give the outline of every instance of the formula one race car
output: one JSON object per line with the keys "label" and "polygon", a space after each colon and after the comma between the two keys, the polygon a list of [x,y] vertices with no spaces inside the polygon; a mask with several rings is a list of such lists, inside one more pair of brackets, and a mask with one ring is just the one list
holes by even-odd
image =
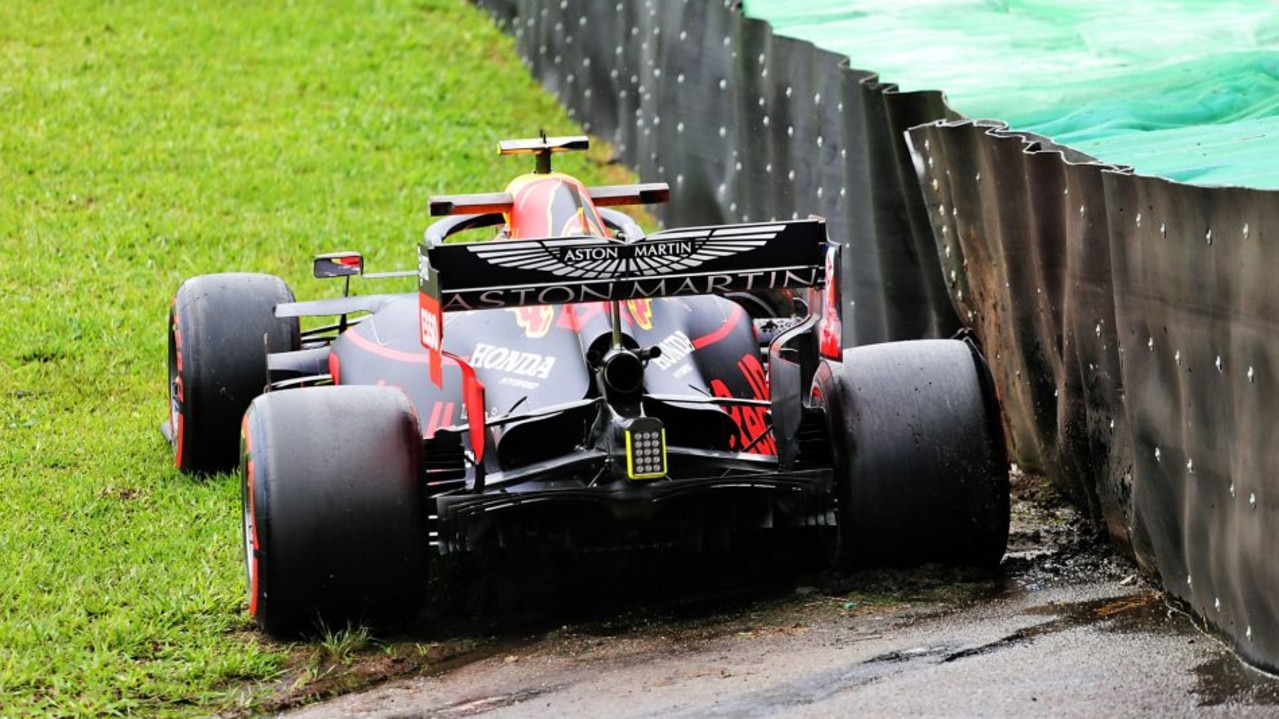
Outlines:
{"label": "formula one race car", "polygon": [[[925,340],[843,349],[836,270],[843,257],[820,219],[674,229],[649,234],[612,206],[665,201],[665,184],[589,187],[551,168],[551,153],[586,148],[586,138],[543,137],[499,143],[502,154],[532,154],[537,171],[515,178],[502,193],[432,198],[431,214],[445,216],[427,229],[414,270],[379,277],[417,276],[417,293],[350,295],[351,277],[371,278],[357,252],[317,256],[313,273],[346,282],[344,297],[298,303],[281,279],[261,274],[218,274],[192,278],[179,287],[170,313],[170,418],[165,427],[180,469],[200,474],[240,467],[250,613],[267,633],[289,635],[358,622],[382,625],[412,618],[422,607],[432,555],[544,546],[570,553],[635,548],[716,549],[769,532],[808,533],[836,564],[944,562],[997,565],[1006,546],[1009,508],[1006,455],[998,408],[983,358],[967,340]],[[487,227],[483,241],[446,241],[462,232]],[[323,326],[301,331],[300,317],[334,318]]]}

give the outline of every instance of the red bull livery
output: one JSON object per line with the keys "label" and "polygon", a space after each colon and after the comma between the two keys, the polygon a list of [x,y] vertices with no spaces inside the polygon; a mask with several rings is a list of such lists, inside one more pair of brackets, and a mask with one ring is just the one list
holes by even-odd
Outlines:
{"label": "red bull livery", "polygon": [[[810,537],[836,564],[946,562],[991,565],[1003,556],[1008,524],[1007,468],[999,411],[982,357],[968,340],[923,340],[849,349],[841,332],[838,268],[851,261],[818,218],[645,231],[616,206],[666,201],[670,190],[662,183],[591,187],[550,167],[553,153],[585,149],[585,137],[543,137],[499,143],[501,154],[534,156],[535,171],[510,181],[503,192],[431,198],[432,222],[416,250],[415,269],[369,274],[359,252],[336,252],[315,257],[313,275],[342,281],[342,297],[299,302],[280,278],[242,273],[198,276],[181,284],[169,314],[169,419],[164,425],[179,470],[199,474],[238,471],[242,487],[243,543],[251,615],[270,634],[289,636],[354,622],[382,625],[412,620],[422,606],[428,573],[440,554],[509,552],[532,546],[574,553],[658,547],[691,553],[774,532]],[[352,294],[353,279],[399,291]]]}

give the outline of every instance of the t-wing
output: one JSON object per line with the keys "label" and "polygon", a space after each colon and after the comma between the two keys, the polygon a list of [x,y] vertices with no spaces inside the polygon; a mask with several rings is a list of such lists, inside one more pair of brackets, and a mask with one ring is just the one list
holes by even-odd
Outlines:
{"label": "t-wing", "polygon": [[[433,196],[429,202],[429,212],[433,216],[503,213],[509,212],[514,201],[512,194],[508,192],[468,194]],[[667,183],[639,183],[635,184],[591,187],[587,191],[593,204],[599,207],[664,203],[668,201],[670,191]]]}

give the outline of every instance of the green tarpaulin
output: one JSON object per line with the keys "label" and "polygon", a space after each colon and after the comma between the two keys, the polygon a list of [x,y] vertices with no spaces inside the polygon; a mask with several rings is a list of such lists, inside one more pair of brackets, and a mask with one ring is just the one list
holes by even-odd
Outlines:
{"label": "green tarpaulin", "polygon": [[809,40],[820,47],[849,56],[851,67],[873,70],[905,90],[942,90],[955,110],[971,118],[996,119],[1078,149],[1106,163],[1132,166],[1136,172],[1194,184],[1279,189],[1279,0],[1265,0],[931,0],[745,0],[745,14],[769,21],[778,34]]}

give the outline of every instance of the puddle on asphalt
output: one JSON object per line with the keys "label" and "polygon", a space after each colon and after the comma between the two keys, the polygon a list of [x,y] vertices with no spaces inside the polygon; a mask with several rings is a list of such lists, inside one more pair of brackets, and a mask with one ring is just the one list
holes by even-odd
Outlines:
{"label": "puddle on asphalt", "polygon": [[1279,677],[1264,674],[1245,665],[1234,655],[1222,647],[1217,656],[1195,668],[1196,684],[1194,691],[1202,706],[1229,706],[1234,705],[1279,706]]}
{"label": "puddle on asphalt", "polygon": [[[1153,591],[1145,591],[1138,594],[1072,602],[1053,602],[1029,609],[1029,614],[1052,615],[1059,617],[1043,626],[1052,626],[1054,630],[1059,630],[1088,625],[1100,625],[1104,628],[1119,632],[1158,631],[1166,630],[1175,619],[1174,614],[1164,603],[1160,594]],[[1191,632],[1198,633],[1192,627],[1188,627]]]}
{"label": "puddle on asphalt", "polygon": [[[603,561],[587,564],[512,563],[500,567],[464,568],[450,578],[468,589],[453,598],[455,615],[410,639],[433,639],[449,645],[460,637],[487,636],[486,640],[432,664],[426,674],[447,674],[467,665],[509,653],[520,654],[530,642],[586,637],[598,639],[660,630],[662,634],[713,635],[724,627],[724,616],[737,616],[790,600],[799,574],[793,562],[753,561],[742,563],[701,564],[673,561],[668,557],[650,557],[648,561]],[[1077,628],[1116,633],[1154,633],[1185,637],[1187,642],[1204,642],[1209,659],[1194,669],[1193,693],[1201,706],[1279,706],[1279,679],[1246,668],[1234,654],[1201,632],[1186,615],[1167,606],[1160,592],[1149,589],[1118,597],[1044,603],[1025,611],[1047,619],[979,647],[937,646],[887,653],[820,679],[843,688],[876,681],[915,661],[948,663],[1034,641],[1040,637]],[[837,598],[845,590],[956,606],[1035,596],[1038,586],[1028,586],[1024,574],[1010,573],[982,579],[935,568],[930,571],[861,573],[844,578],[849,587],[824,586],[812,591]],[[488,587],[481,579],[498,576],[505,580]]]}
{"label": "puddle on asphalt", "polygon": [[[1054,620],[1022,630],[998,642],[1000,646],[1027,640],[1037,636],[1081,626],[1093,626],[1099,629],[1121,633],[1148,632],[1166,632],[1186,636],[1188,641],[1210,643],[1212,657],[1194,668],[1195,684],[1193,691],[1201,706],[1279,706],[1279,677],[1266,674],[1247,666],[1230,650],[1198,629],[1188,616],[1167,606],[1160,592],[1146,591],[1129,596],[1074,602],[1051,603],[1030,609],[1028,613],[1056,616]],[[959,657],[947,657],[948,661]]]}

